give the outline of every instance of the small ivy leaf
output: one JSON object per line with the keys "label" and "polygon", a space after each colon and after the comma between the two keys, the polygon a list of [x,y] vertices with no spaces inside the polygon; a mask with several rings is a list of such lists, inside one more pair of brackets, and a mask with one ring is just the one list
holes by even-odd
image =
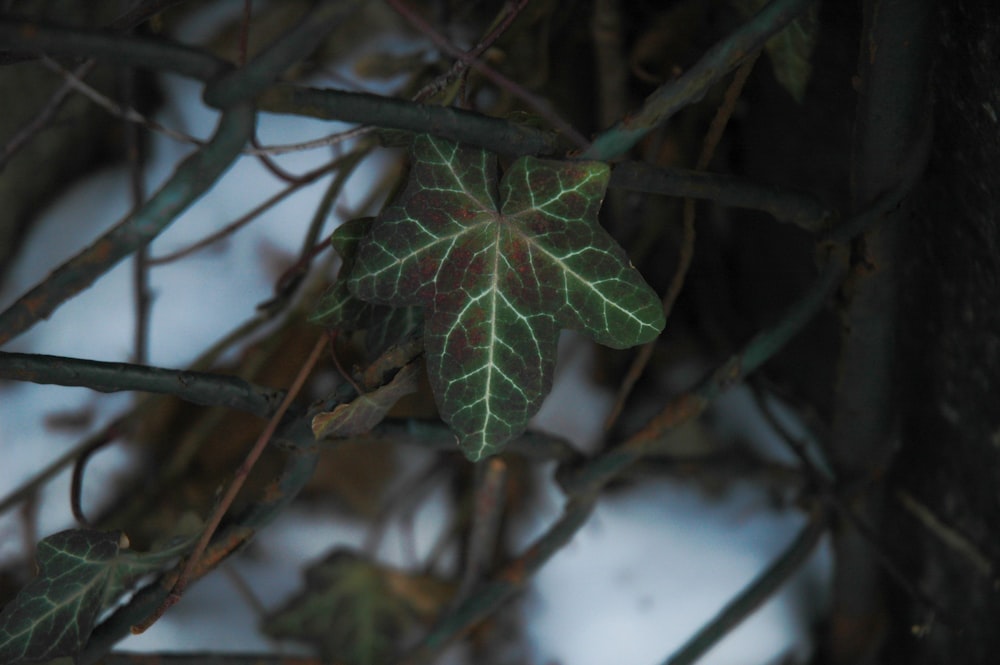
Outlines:
{"label": "small ivy leaf", "polygon": [[429,576],[413,575],[383,567],[347,550],[335,550],[326,559],[306,569],[306,587],[276,612],[265,618],[262,628],[267,635],[276,638],[288,638],[314,644],[324,660],[343,662],[349,665],[377,665],[390,662],[395,655],[406,632],[418,619],[425,621],[437,614],[451,596],[452,588],[448,584]]}
{"label": "small ivy leaf", "polygon": [[360,395],[350,402],[338,405],[332,411],[322,412],[314,416],[311,424],[314,435],[317,439],[324,438],[357,436],[368,432],[385,418],[386,414],[400,398],[417,390],[419,374],[416,363],[410,363],[399,370],[390,382],[370,392]]}
{"label": "small ivy leaf", "polygon": [[[786,89],[796,102],[802,103],[812,72],[811,57],[816,45],[819,28],[818,7],[814,4],[782,30],[766,42],[765,49],[769,57],[776,80]],[[751,17],[765,6],[769,0],[734,0],[739,11],[747,18]]]}
{"label": "small ivy leaf", "polygon": [[415,139],[410,179],[398,200],[384,210],[361,241],[348,284],[355,296],[374,303],[397,306],[422,305],[425,309],[424,339],[429,379],[443,419],[458,433],[460,446],[472,462],[499,451],[506,442],[523,432],[550,389],[559,329],[568,328],[584,331],[601,343],[619,349],[655,340],[665,323],[660,300],[630,263],[624,251],[596,222],[610,174],[607,165],[597,162],[560,162],[523,157],[514,162],[498,186],[495,155],[422,134]]}
{"label": "small ivy leaf", "polygon": [[358,243],[370,227],[372,218],[358,218],[345,222],[335,230],[331,237],[331,244],[342,260],[342,266],[337,280],[322,297],[309,318],[313,322],[332,328],[347,331],[364,329],[369,323],[374,306],[355,297],[348,289],[345,278],[349,273],[354,263]]}
{"label": "small ivy leaf", "polygon": [[84,646],[104,605],[105,592],[110,576],[111,565],[119,554],[120,533],[85,530],[68,530],[48,537],[39,542],[37,549],[38,576],[21,590],[15,598],[0,613],[0,662],[7,664],[42,660],[75,654]]}
{"label": "small ivy leaf", "polygon": [[332,329],[345,331],[366,330],[366,338],[369,355],[373,357],[419,328],[422,323],[418,307],[401,307],[397,308],[375,305],[359,299],[348,289],[346,277],[354,265],[358,243],[370,228],[372,217],[348,220],[335,230],[331,238],[331,244],[343,261],[337,280],[322,297],[310,316],[310,321]]}

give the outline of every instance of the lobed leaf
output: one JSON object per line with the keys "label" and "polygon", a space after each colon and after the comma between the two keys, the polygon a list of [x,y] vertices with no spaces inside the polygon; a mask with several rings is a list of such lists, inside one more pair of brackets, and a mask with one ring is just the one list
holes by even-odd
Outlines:
{"label": "lobed leaf", "polygon": [[306,587],[276,612],[265,618],[262,631],[275,638],[290,638],[314,644],[324,659],[354,665],[376,665],[390,662],[398,650],[400,642],[408,628],[418,619],[426,620],[437,614],[451,596],[451,586],[428,575],[413,575],[381,566],[347,550],[335,550],[326,559],[306,569]]}
{"label": "lobed leaf", "polygon": [[121,546],[122,533],[77,529],[64,531],[45,538],[37,546],[38,575],[0,612],[0,663],[7,664],[45,660],[77,654],[86,644],[101,612],[111,606],[143,576],[166,569],[191,548],[198,534],[176,537],[162,549],[146,553],[125,549]]}
{"label": "lobed leaf", "polygon": [[424,306],[424,338],[430,382],[443,419],[458,433],[460,446],[471,461],[498,452],[509,440],[522,433],[550,390],[559,329],[572,328],[586,332],[601,344],[622,348],[654,340],[666,322],[659,299],[630,263],[624,251],[598,224],[597,217],[608,182],[609,168],[601,162],[561,162],[524,157],[515,161],[498,185],[495,155],[422,134],[415,139],[410,179],[398,200],[384,210],[360,242],[348,285],[353,295],[373,303],[396,306]]}
{"label": "lobed leaf", "polygon": [[110,576],[111,565],[119,554],[120,534],[86,530],[67,530],[43,539],[37,547],[38,576],[23,588],[14,599],[0,613],[0,663],[10,664],[43,660],[75,654],[84,646],[104,605],[105,592]]}
{"label": "lobed leaf", "polygon": [[331,238],[331,244],[343,261],[337,280],[320,299],[310,316],[311,321],[330,328],[346,331],[367,330],[367,346],[371,356],[376,356],[391,345],[419,328],[421,321],[418,307],[385,307],[360,300],[348,289],[346,277],[353,267],[358,244],[370,227],[373,218],[366,217],[347,221],[335,230]]}

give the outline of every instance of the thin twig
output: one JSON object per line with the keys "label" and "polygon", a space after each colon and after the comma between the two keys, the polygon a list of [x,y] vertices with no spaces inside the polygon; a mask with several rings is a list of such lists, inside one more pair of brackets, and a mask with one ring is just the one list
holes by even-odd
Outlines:
{"label": "thin twig", "polygon": [[[695,166],[695,171],[704,171],[709,166],[746,82],[760,53],[759,49],[738,68],[710,125]],[[689,197],[684,199],[682,218],[683,229],[678,265],[662,301],[663,309],[668,320],[682,289],[693,260],[696,236],[695,221],[696,208],[694,200]],[[605,431],[609,431],[618,419],[630,394],[652,357],[656,344],[655,339],[640,348],[619,388],[614,405],[604,424]]]}
{"label": "thin twig", "polygon": [[571,495],[597,491],[625,469],[655,448],[655,444],[667,432],[700,415],[716,397],[749,375],[783,348],[825,305],[829,297],[841,282],[844,270],[838,262],[831,262],[802,297],[790,306],[777,324],[759,332],[737,353],[732,356],[690,390],[674,398],[638,432],[623,443],[593,458],[578,469],[562,468],[557,476],[565,491]]}
{"label": "thin twig", "polygon": [[150,242],[220,177],[236,157],[249,135],[254,123],[255,113],[251,105],[244,105],[224,113],[214,138],[201,149],[180,163],[171,178],[136,213],[127,216],[89,246],[54,270],[51,274],[0,314],[0,346],[49,316],[62,304],[85,289],[123,259]]}
{"label": "thin twig", "polygon": [[585,137],[557,114],[547,103],[476,58],[456,47],[402,0],[385,0],[395,11],[446,53],[464,62],[502,89],[520,99],[570,140],[582,149],[586,149],[590,144]]}
{"label": "thin twig", "polygon": [[84,475],[88,461],[98,451],[116,441],[119,433],[116,429],[106,429],[100,435],[89,439],[87,446],[80,450],[74,464],[71,480],[70,495],[70,503],[73,516],[81,526],[86,527],[90,525],[83,510],[82,503],[82,492]]}
{"label": "thin twig", "polygon": [[181,572],[163,603],[149,618],[133,627],[132,632],[136,634],[144,632],[183,596],[187,586],[194,576],[194,572],[220,524],[223,517],[229,509],[253,467],[271,439],[288,409],[304,385],[313,368],[318,361],[326,345],[325,335],[321,335],[305,363],[302,367],[281,404],[273,415],[243,462],[237,469],[229,486],[208,520],[197,543],[189,555]]}
{"label": "thin twig", "polygon": [[192,136],[165,126],[151,119],[140,113],[128,104],[124,105],[119,104],[82,80],[76,73],[63,68],[60,64],[46,56],[42,56],[41,62],[52,71],[61,75],[64,79],[66,84],[98,106],[104,109],[114,117],[142,126],[149,130],[163,135],[182,143],[203,146],[205,142]]}
{"label": "thin twig", "polygon": [[903,508],[923,524],[938,540],[961,556],[983,577],[988,580],[993,581],[994,575],[994,565],[990,558],[967,537],[938,518],[926,505],[919,501],[910,493],[903,490],[896,490],[895,497]]}
{"label": "thin twig", "polygon": [[322,166],[305,174],[301,178],[290,184],[251,210],[217,231],[181,249],[159,256],[151,257],[148,264],[153,266],[166,264],[178,260],[203,249],[229,236],[295,192],[339,167],[339,160]]}
{"label": "thin twig", "polygon": [[699,101],[711,87],[739,65],[749,55],[760,49],[768,39],[782,29],[811,4],[815,0],[774,0],[736,31],[714,46],[693,66],[679,78],[665,84],[652,93],[638,110],[628,115],[616,125],[598,135],[590,147],[581,157],[589,159],[607,160],[622,154],[628,150],[650,131],[664,122],[679,110]]}
{"label": "thin twig", "polygon": [[[62,84],[54,91],[44,106],[7,141],[0,156],[0,173],[4,169],[7,163],[25,146],[29,143],[34,136],[51,122],[70,94],[75,88],[68,80],[64,80]],[[90,59],[78,66],[72,73],[73,78],[80,81],[91,72],[96,64],[96,60]]]}
{"label": "thin twig", "polygon": [[465,52],[466,57],[457,59],[449,70],[420,89],[413,97],[414,101],[423,101],[441,91],[453,80],[467,71],[470,66],[470,61],[478,58],[503,35],[528,3],[528,0],[518,0],[506,3],[509,8],[481,40],[471,49]]}
{"label": "thin twig", "polygon": [[595,497],[589,496],[572,500],[568,502],[561,517],[537,540],[520,555],[506,565],[489,581],[476,588],[465,601],[439,619],[436,625],[420,643],[400,660],[401,665],[417,665],[432,661],[447,645],[463,636],[480,621],[489,616],[523,589],[535,573],[557,552],[565,546],[588,520],[594,507]]}

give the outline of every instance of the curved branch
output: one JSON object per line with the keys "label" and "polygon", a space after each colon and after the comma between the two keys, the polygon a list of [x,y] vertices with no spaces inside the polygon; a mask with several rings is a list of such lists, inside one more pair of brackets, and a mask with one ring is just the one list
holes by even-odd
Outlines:
{"label": "curved branch", "polygon": [[623,162],[613,167],[609,186],[634,191],[697,199],[711,200],[722,205],[764,211],[775,217],[778,221],[792,223],[809,231],[824,230],[835,213],[814,195],[777,186],[755,183],[743,177],[681,169],[660,168],[641,162]]}
{"label": "curved branch", "polygon": [[386,128],[421,133],[428,133],[462,143],[480,146],[492,151],[507,155],[526,155],[553,154],[560,150],[557,136],[553,133],[460,109],[429,105],[371,94],[279,84],[270,88],[257,98],[258,109],[268,112],[299,115],[321,119],[368,124]]}
{"label": "curved branch", "polygon": [[70,27],[31,20],[0,18],[0,41],[9,53],[38,55],[43,54],[88,57],[114,61],[115,64],[171,72],[203,81],[211,80],[233,69],[232,64],[207,52],[165,39],[143,36],[126,35],[111,30]]}

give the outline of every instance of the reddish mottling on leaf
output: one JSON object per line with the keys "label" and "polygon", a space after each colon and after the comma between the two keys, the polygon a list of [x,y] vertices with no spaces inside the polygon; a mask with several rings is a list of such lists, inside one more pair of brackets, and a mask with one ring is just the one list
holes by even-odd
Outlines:
{"label": "reddish mottling on leaf", "polygon": [[[498,184],[496,156],[426,135],[414,139],[411,178],[400,197],[373,223],[369,235],[361,242],[349,285],[356,297],[394,306],[415,305],[424,307],[427,368],[441,416],[455,429],[465,453],[473,462],[498,452],[506,442],[522,432],[550,388],[559,328],[583,330],[599,342],[619,349],[655,339],[665,322],[660,299],[629,264],[627,255],[601,227],[596,219],[611,171],[601,162],[562,162],[523,157],[513,162]],[[408,289],[414,277],[434,280],[432,288]],[[439,261],[432,275],[427,260]]]}

